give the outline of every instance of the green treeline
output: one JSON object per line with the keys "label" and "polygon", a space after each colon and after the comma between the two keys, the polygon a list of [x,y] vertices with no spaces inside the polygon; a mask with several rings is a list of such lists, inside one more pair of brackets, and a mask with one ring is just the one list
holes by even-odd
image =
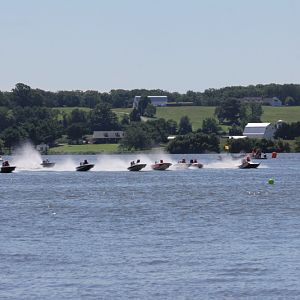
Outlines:
{"label": "green treeline", "polygon": [[[215,90],[210,89],[200,93],[189,91],[185,94],[171,93],[160,90],[113,90],[109,93],[100,93],[96,91],[67,91],[51,92],[33,88],[19,82],[11,92],[0,92],[0,153],[15,146],[23,140],[31,140],[34,144],[45,143],[52,145],[61,142],[72,144],[84,143],[87,135],[91,135],[95,131],[124,130],[125,137],[120,144],[121,149],[133,150],[149,149],[153,147],[164,145],[170,153],[193,153],[218,152],[220,147],[220,137],[225,134],[236,135],[242,134],[243,127],[248,122],[259,122],[262,112],[261,103],[242,97],[278,97],[289,105],[300,104],[300,85],[262,85],[243,87],[231,87]],[[195,133],[192,129],[192,125],[188,116],[182,116],[179,123],[173,120],[157,119],[151,119],[156,113],[156,109],[149,101],[146,95],[167,95],[169,100],[180,106],[186,103],[197,105],[216,105],[215,118],[207,118],[203,121],[202,128]],[[300,122],[283,125],[276,135],[277,139],[294,139],[300,136]],[[131,107],[135,95],[142,95],[137,109],[132,110],[129,116],[125,114],[120,121],[111,108]],[[73,109],[70,114],[60,114],[58,110],[51,109],[57,107],[75,107],[91,107],[88,111],[81,109]],[[274,144],[265,149],[280,149],[284,151],[289,151],[287,144]],[[247,148],[247,144],[232,144],[232,149]],[[229,133],[224,132],[220,125],[229,126]],[[169,142],[168,135],[178,136],[173,140]],[[151,118],[145,123],[145,117]]]}
{"label": "green treeline", "polygon": [[101,93],[97,91],[64,91],[52,92],[39,89],[33,89],[22,83],[18,83],[11,92],[0,92],[0,106],[10,106],[14,105],[27,106],[31,105],[45,107],[85,107],[94,108],[98,104],[104,103],[108,104],[113,108],[119,108],[132,107],[134,97],[138,95],[146,96],[153,95],[161,95],[168,96],[168,101],[176,104],[185,103],[189,103],[193,105],[212,106],[217,106],[226,99],[231,98],[236,98],[241,99],[249,97],[260,97],[264,98],[277,97],[282,101],[284,105],[300,105],[300,85],[296,84],[284,84],[282,85],[276,84],[241,86],[235,86],[218,89],[208,89],[203,92],[188,91],[185,93],[170,92],[158,89],[150,90],[142,89],[126,90],[120,89],[112,90],[108,93]]}

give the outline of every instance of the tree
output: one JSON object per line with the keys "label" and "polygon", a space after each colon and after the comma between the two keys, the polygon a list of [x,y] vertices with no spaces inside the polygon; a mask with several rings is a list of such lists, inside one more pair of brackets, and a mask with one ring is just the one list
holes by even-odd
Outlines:
{"label": "tree", "polygon": [[180,120],[179,125],[179,129],[178,131],[180,135],[182,135],[192,132],[192,126],[190,122],[190,118],[189,120],[188,116],[183,116]]}
{"label": "tree", "polygon": [[86,127],[84,123],[75,123],[73,124],[72,124],[68,127],[67,132],[68,136],[71,141],[76,141],[78,144],[78,142],[86,132]]}
{"label": "tree", "polygon": [[121,122],[122,127],[123,126],[126,126],[130,124],[130,119],[128,114],[124,114],[126,115],[123,115]]}
{"label": "tree", "polygon": [[243,131],[242,127],[238,126],[235,124],[234,123],[230,129],[229,127],[229,135],[232,136],[241,136],[243,135]]}
{"label": "tree", "polygon": [[287,98],[286,96],[284,103],[286,104],[284,105],[291,106],[295,105],[295,101],[293,97],[289,96]]}
{"label": "tree", "polygon": [[174,135],[177,133],[177,122],[171,119],[169,120],[168,120],[166,124],[167,130],[168,133]]}
{"label": "tree", "polygon": [[148,105],[149,104],[151,104],[151,100],[146,96],[141,96],[141,97],[138,103],[138,110],[141,116],[143,116]]}
{"label": "tree", "polygon": [[219,120],[220,123],[229,124],[229,125],[234,124],[239,124],[239,120],[241,111],[241,103],[238,99],[232,98],[228,98],[220,103],[220,106],[216,107],[215,114]]}
{"label": "tree", "polygon": [[156,113],[156,107],[150,103],[149,102],[144,112],[144,116],[149,117],[154,117],[154,116]]}
{"label": "tree", "polygon": [[262,110],[262,106],[260,102],[246,102],[241,105],[240,115],[240,119],[241,123],[243,126],[250,122],[254,123],[258,123],[261,122],[261,116],[263,112]]}
{"label": "tree", "polygon": [[131,122],[140,122],[141,120],[140,114],[138,110],[134,108],[130,113],[129,118]]}
{"label": "tree", "polygon": [[17,83],[15,86],[15,87],[12,92],[14,97],[14,99],[17,105],[19,105],[23,107],[25,106],[29,106],[32,104],[31,101],[31,90],[30,86],[28,86],[22,83]]}
{"label": "tree", "polygon": [[285,123],[282,123],[280,127],[276,130],[275,134],[275,138],[281,138],[287,140],[292,140],[296,137],[300,136],[300,122],[293,122],[289,124]]}
{"label": "tree", "polygon": [[27,138],[27,134],[26,133],[22,128],[14,127],[9,127],[2,132],[1,137],[4,141],[4,145],[9,148],[10,148],[16,145],[21,141]]}
{"label": "tree", "polygon": [[170,141],[166,149],[171,153],[177,154],[182,153],[196,153],[215,152],[219,152],[219,138],[214,134],[210,134],[210,135],[202,133],[190,133],[192,134],[178,136],[174,140]]}
{"label": "tree", "polygon": [[300,136],[296,138],[295,141],[295,150],[296,152],[300,152]]}
{"label": "tree", "polygon": [[217,119],[211,118],[206,118],[203,120],[202,127],[202,132],[207,134],[211,134],[213,133],[217,134],[221,131],[221,127],[218,124],[216,120]]}
{"label": "tree", "polygon": [[121,127],[118,121],[117,116],[114,112],[111,111],[110,107],[106,104],[98,104],[95,108],[91,113],[91,124],[92,130],[98,131],[117,130]]}
{"label": "tree", "polygon": [[120,147],[125,149],[132,150],[138,150],[149,149],[151,146],[152,142],[148,135],[138,124],[134,124],[127,127],[124,134],[124,138],[122,139],[120,143]]}

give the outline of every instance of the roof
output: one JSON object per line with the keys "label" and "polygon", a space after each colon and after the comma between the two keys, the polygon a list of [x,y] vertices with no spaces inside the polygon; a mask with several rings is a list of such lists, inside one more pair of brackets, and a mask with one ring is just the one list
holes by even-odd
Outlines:
{"label": "roof", "polygon": [[124,137],[124,132],[122,131],[94,131],[93,134],[93,139],[97,139],[114,138],[120,138]]}
{"label": "roof", "polygon": [[247,138],[247,136],[228,136],[229,139],[242,139]]}
{"label": "roof", "polygon": [[154,97],[157,98],[167,98],[167,96],[147,96],[150,98]]}
{"label": "roof", "polygon": [[272,123],[249,123],[245,126],[248,128],[251,128],[249,127],[254,128],[252,127],[258,128],[262,128],[262,127],[264,128],[270,125]]}

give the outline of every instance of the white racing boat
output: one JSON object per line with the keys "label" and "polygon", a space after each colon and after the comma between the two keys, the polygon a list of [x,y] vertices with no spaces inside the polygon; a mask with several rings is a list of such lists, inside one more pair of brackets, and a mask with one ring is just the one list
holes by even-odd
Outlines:
{"label": "white racing boat", "polygon": [[186,159],[181,159],[183,160],[180,160],[173,166],[177,169],[187,169],[189,168],[191,164],[186,161]]}
{"label": "white racing boat", "polygon": [[200,169],[198,168],[203,168],[203,164],[197,161],[197,159],[191,159],[190,162],[190,167],[192,168],[196,168]]}

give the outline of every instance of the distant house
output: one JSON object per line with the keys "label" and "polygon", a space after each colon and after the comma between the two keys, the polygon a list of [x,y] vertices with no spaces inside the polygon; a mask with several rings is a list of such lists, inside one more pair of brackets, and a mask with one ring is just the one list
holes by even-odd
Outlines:
{"label": "distant house", "polygon": [[245,136],[249,138],[261,138],[272,139],[274,135],[276,130],[274,126],[270,123],[248,123],[245,128],[243,134]]}
{"label": "distant house", "polygon": [[97,144],[106,143],[118,143],[124,136],[124,132],[122,131],[95,131],[93,132],[92,141],[94,143],[99,143]]}
{"label": "distant house", "polygon": [[[167,96],[147,96],[150,100],[152,105],[157,106],[166,106],[167,104],[168,99]],[[138,106],[138,104],[141,98],[141,96],[135,96],[133,103],[133,108],[137,108]]]}
{"label": "distant house", "polygon": [[40,144],[36,146],[36,150],[40,152],[41,153],[46,154],[48,152],[49,148],[49,146],[47,144],[43,143]]}
{"label": "distant house", "polygon": [[278,106],[282,106],[282,101],[276,97],[269,98],[257,97],[244,97],[239,99],[242,101],[247,102],[259,102],[263,104],[263,105]]}
{"label": "distant house", "polygon": [[282,106],[282,101],[276,97],[271,97],[273,98],[264,98],[263,100],[263,104],[266,104],[272,106]]}
{"label": "distant house", "polygon": [[263,100],[263,98],[261,97],[242,97],[244,98],[239,98],[241,101],[246,102],[262,102]]}

